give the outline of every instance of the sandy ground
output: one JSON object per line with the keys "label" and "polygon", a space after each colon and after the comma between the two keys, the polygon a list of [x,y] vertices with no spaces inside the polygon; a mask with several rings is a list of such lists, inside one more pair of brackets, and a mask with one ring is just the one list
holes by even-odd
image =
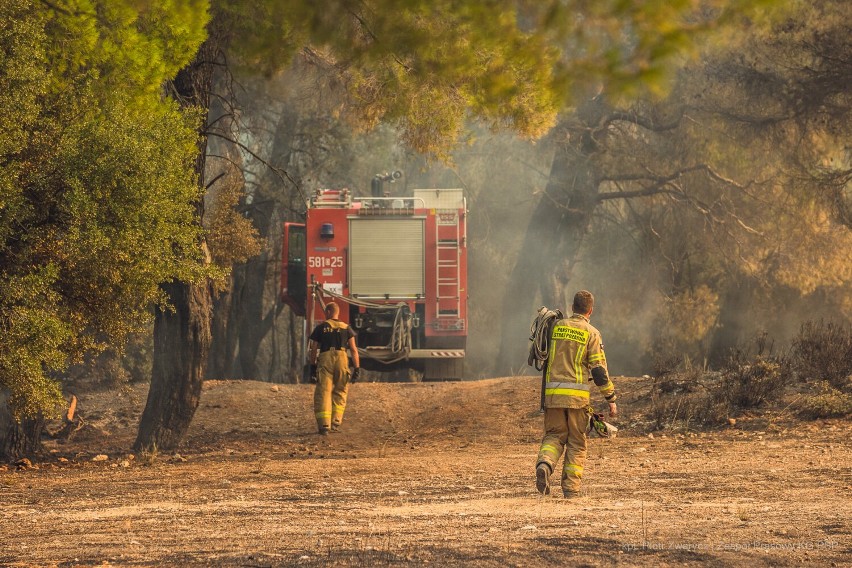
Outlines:
{"label": "sandy ground", "polygon": [[144,565],[325,566],[331,565],[622,566],[686,565],[691,566],[849,566],[852,561],[852,481],[849,420],[801,422],[776,412],[740,418],[734,427],[698,433],[646,432],[647,379],[615,379],[622,394],[619,438],[591,441],[581,498],[540,497],[534,487],[534,465],[541,428],[536,377],[519,377],[459,383],[354,384],[343,433],[321,438],[314,433],[311,386],[229,381],[208,381],[192,429],[179,455],[128,456],[146,393],[144,384],[118,392],[80,395],[79,411],[88,424],[70,443],[47,442],[47,457],[28,470],[0,465],[0,566]]}

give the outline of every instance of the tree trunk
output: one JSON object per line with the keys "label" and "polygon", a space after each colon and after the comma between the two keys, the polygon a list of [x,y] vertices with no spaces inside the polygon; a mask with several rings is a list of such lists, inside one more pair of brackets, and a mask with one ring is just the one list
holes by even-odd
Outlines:
{"label": "tree trunk", "polygon": [[199,402],[211,336],[211,291],[209,286],[181,283],[162,285],[174,307],[174,311],[157,309],[155,316],[154,335],[154,350],[152,380],[134,449],[150,451],[154,448],[169,451],[176,448],[188,429]]}
{"label": "tree trunk", "polygon": [[535,310],[541,305],[569,313],[574,292],[568,287],[583,240],[596,207],[601,175],[593,158],[599,150],[591,134],[604,109],[602,101],[596,98],[579,108],[571,123],[565,123],[560,129],[567,133],[566,139],[557,143],[547,186],[532,216],[516,263],[511,272],[503,302],[500,358],[496,370],[500,372],[515,372],[525,365],[529,325],[535,316]]}
{"label": "tree trunk", "polygon": [[[277,360],[274,353],[268,365],[263,364],[268,354],[264,349],[275,350],[277,338],[273,337],[275,320],[284,307],[277,300],[278,286],[273,287],[271,293],[268,285],[271,273],[276,280],[280,268],[280,260],[275,251],[280,249],[281,241],[280,224],[281,216],[279,204],[295,201],[301,205],[300,198],[281,191],[280,178],[268,172],[263,181],[255,190],[251,205],[244,205],[246,214],[250,217],[261,238],[266,241],[260,255],[232,266],[231,286],[227,294],[222,296],[215,307],[213,345],[211,352],[210,376],[260,380],[273,380],[280,383],[281,376],[289,374],[283,365],[274,365]],[[273,126],[274,135],[269,162],[288,164],[299,117],[295,108],[286,106],[281,109],[279,120]]]}
{"label": "tree trunk", "polygon": [[234,285],[232,272],[230,289],[219,293],[214,299],[211,329],[212,339],[206,378],[221,379],[231,378],[234,355],[236,351],[236,338],[231,332],[232,326],[230,325],[232,309],[231,291]]}
{"label": "tree trunk", "polygon": [[207,378],[225,379],[244,378],[237,362],[237,355],[240,341],[238,323],[242,307],[240,302],[241,292],[245,275],[242,269],[242,264],[234,264],[231,269],[230,282],[227,291],[221,293],[214,301],[211,350]]}
{"label": "tree trunk", "polygon": [[19,422],[15,420],[6,402],[5,396],[0,393],[0,460],[7,461],[14,461],[24,457],[32,457],[41,453],[41,436],[44,426],[44,419],[41,417],[23,420]]}
{"label": "tree trunk", "polygon": [[720,310],[717,323],[714,327],[711,337],[707,357],[708,362],[715,367],[722,366],[731,355],[733,350],[738,347],[744,347],[743,341],[748,339],[747,335],[749,331],[748,326],[750,318],[744,318],[742,314],[747,314],[754,305],[754,291],[752,283],[746,278],[735,278],[728,285],[720,297]]}
{"label": "tree trunk", "polygon": [[[270,300],[267,293],[267,280],[271,255],[269,250],[263,250],[260,255],[232,266],[230,287],[217,301],[214,311],[213,346],[211,350],[209,376],[219,378],[233,378],[257,380],[268,380],[269,376],[262,370],[258,356],[263,342],[269,339],[273,319],[280,307],[274,297]],[[265,210],[259,211],[253,207],[253,222],[264,239],[268,237],[269,215]],[[274,270],[280,270],[276,262]]]}
{"label": "tree trunk", "polygon": [[[268,242],[260,254],[235,267],[241,274],[241,286],[233,290],[232,301],[237,309],[231,308],[234,319],[230,322],[238,336],[239,345],[237,355],[237,362],[241,371],[241,378],[256,380],[269,379],[260,371],[258,357],[262,343],[272,327],[266,324],[265,303],[265,293],[269,255]],[[274,212],[274,204],[271,199],[265,199],[250,209],[250,216],[261,237],[265,240],[269,237],[270,222]],[[274,311],[276,302],[273,298],[270,312]]]}
{"label": "tree trunk", "polygon": [[[211,342],[212,290],[207,282],[196,283],[172,282],[161,285],[174,310],[156,308],[155,316],[152,378],[146,406],[143,412],[134,449],[138,451],[164,450],[169,451],[177,447],[187,431],[198,405]],[[173,83],[173,89],[181,106],[202,108],[205,112],[198,143],[199,152],[196,161],[195,168],[199,184],[204,187],[207,142],[204,134],[213,82],[213,69],[220,56],[220,40],[211,21],[208,39],[203,43],[193,62],[179,72]],[[196,202],[197,222],[201,225],[203,217],[203,197]],[[205,257],[209,257],[205,243],[199,242]]]}

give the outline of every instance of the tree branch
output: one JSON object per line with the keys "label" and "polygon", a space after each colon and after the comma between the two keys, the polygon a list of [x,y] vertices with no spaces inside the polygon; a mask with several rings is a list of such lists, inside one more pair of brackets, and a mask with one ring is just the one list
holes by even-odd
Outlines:
{"label": "tree branch", "polygon": [[226,175],[226,172],[222,172],[217,175],[205,185],[205,191],[209,189],[215,182]]}
{"label": "tree branch", "polygon": [[680,193],[665,187],[671,182],[666,181],[649,187],[638,190],[609,192],[600,194],[595,198],[600,202],[613,199],[628,199],[638,197],[645,197],[660,194],[673,194]]}
{"label": "tree branch", "polygon": [[[378,38],[361,15],[357,14],[353,9],[347,9],[347,12],[354,18],[355,18],[370,38],[378,44],[381,43]],[[391,53],[390,55],[395,62],[407,71],[411,71],[414,69],[402,62],[396,54]]]}
{"label": "tree branch", "polygon": [[205,131],[201,134],[208,136],[215,136],[233,144],[246,152],[275,174],[280,180],[291,183],[297,190],[305,201],[306,196],[298,184],[289,174],[286,170],[277,167],[262,158],[249,148],[243,144],[224,135],[214,131]]}
{"label": "tree branch", "polygon": [[663,123],[658,123],[648,117],[643,116],[631,111],[623,111],[617,110],[612,112],[604,117],[601,122],[600,128],[604,128],[614,122],[629,122],[650,131],[659,132],[675,129],[679,126],[684,114],[685,107],[681,106],[676,117],[669,122]]}
{"label": "tree branch", "polygon": [[746,190],[753,182],[743,185],[719,173],[707,164],[697,164],[682,169],[665,176],[653,174],[650,170],[647,174],[636,173],[602,177],[601,182],[647,181],[653,183],[653,185],[639,190],[610,192],[597,194],[596,200],[600,201],[610,199],[639,197],[653,195],[667,192],[664,187],[689,173],[703,171],[712,179],[741,190]]}
{"label": "tree branch", "polygon": [[46,0],[40,0],[40,2],[50,9],[67,16],[86,16],[98,19],[97,14],[93,12],[85,12],[80,10],[76,10],[72,11],[70,9],[59,6],[53,2]]}

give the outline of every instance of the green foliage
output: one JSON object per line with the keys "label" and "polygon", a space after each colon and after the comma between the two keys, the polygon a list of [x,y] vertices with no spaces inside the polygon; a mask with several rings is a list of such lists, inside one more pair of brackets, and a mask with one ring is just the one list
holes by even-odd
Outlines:
{"label": "green foliage", "polygon": [[207,234],[206,240],[214,263],[219,266],[228,267],[235,263],[244,262],[261,251],[261,242],[258,231],[247,218],[240,214],[236,208],[243,191],[243,180],[233,168],[229,168],[222,179],[215,187],[215,191],[210,191],[205,199],[205,210],[204,223]]}
{"label": "green foliage", "polygon": [[400,124],[405,141],[422,152],[444,156],[463,131],[465,117],[470,112],[534,138],[542,135],[553,123],[561,102],[555,70],[558,66],[559,50],[546,42],[546,33],[536,30],[543,17],[539,9],[531,10],[529,31],[522,31],[518,21],[516,1],[460,2],[452,0],[391,2],[387,1],[351,2],[344,0],[307,1],[273,0],[246,5],[240,2],[223,3],[221,9],[241,41],[232,45],[244,57],[247,66],[270,73],[281,70],[299,50],[309,54],[315,63],[336,76],[349,95],[346,117],[354,124],[368,130],[382,121]]}
{"label": "green foliage", "polygon": [[49,411],[61,401],[57,382],[50,377],[89,350],[102,348],[108,342],[121,343],[126,334],[146,323],[150,302],[163,300],[157,284],[173,278],[192,279],[201,276],[199,241],[202,230],[193,222],[200,193],[193,171],[197,149],[198,113],[183,110],[160,94],[162,83],[188,62],[204,36],[204,3],[138,2],[75,1],[51,3],[11,0],[0,7],[0,68],[0,102],[12,115],[3,114],[0,132],[0,319],[4,334],[0,349],[0,388],[9,391],[9,404],[18,418]]}
{"label": "green foliage", "polygon": [[[847,143],[852,132],[849,59],[852,53],[847,1],[823,0],[792,4],[768,26],[734,25],[703,46],[698,58],[681,69],[666,99],[633,101],[628,108],[612,108],[614,120],[604,119],[605,128],[591,127],[597,147],[592,160],[602,179],[599,212],[606,221],[592,224],[586,278],[601,285],[596,291],[620,305],[601,314],[603,328],[615,328],[629,345],[622,352],[645,351],[649,359],[670,348],[678,361],[685,355],[719,365],[733,345],[762,330],[771,329],[775,339],[786,342],[792,338],[800,321],[822,317],[849,322],[852,304],[852,234],[849,213],[851,168]],[[618,266],[619,278],[610,278],[611,266]]]}
{"label": "green foliage", "polygon": [[71,326],[49,307],[59,301],[57,292],[52,289],[57,279],[57,271],[54,265],[36,268],[28,274],[10,277],[5,274],[0,291],[0,329],[3,339],[0,349],[0,385],[9,392],[8,403],[18,416],[31,416],[40,411],[50,411],[63,402],[58,383],[48,378],[44,372],[63,369],[67,358],[65,346],[73,340]]}
{"label": "green foliage", "polygon": [[463,133],[466,117],[473,115],[495,128],[508,128],[526,138],[539,138],[555,124],[557,114],[577,96],[602,89],[614,94],[647,90],[663,93],[674,61],[704,32],[739,14],[754,14],[759,7],[772,1],[713,0],[698,4],[686,1],[667,2],[491,0],[487,2],[450,0],[372,0],[357,2],[349,0],[271,0],[249,3],[233,0],[213,4],[221,34],[242,57],[244,66],[270,74],[282,70],[296,53],[302,53],[313,65],[336,77],[348,96],[344,116],[358,127],[369,129],[381,122],[399,125],[405,143],[422,153],[448,158],[448,151]]}
{"label": "green foliage", "polygon": [[835,388],[827,381],[820,381],[815,391],[805,395],[797,405],[799,414],[807,418],[826,418],[847,416],[852,414],[852,395],[843,392]]}
{"label": "green foliage", "polygon": [[51,3],[31,2],[34,11],[43,13],[48,20],[46,32],[53,41],[47,48],[54,50],[59,57],[50,61],[56,88],[63,88],[69,79],[95,82],[97,96],[109,96],[115,92],[137,99],[142,108],[148,107],[147,98],[159,94],[163,81],[174,77],[190,60],[206,36],[207,10],[209,2],[205,0],[59,0]]}

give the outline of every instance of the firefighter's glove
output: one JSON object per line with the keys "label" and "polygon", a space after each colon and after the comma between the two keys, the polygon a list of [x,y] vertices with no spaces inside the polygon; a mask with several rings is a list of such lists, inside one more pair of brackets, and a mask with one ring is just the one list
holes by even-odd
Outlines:
{"label": "firefighter's glove", "polygon": [[609,405],[609,414],[611,418],[616,418],[618,415],[618,410],[617,406],[615,402],[610,402]]}
{"label": "firefighter's glove", "polygon": [[359,379],[361,370],[360,367],[356,367],[352,370],[351,377],[351,382],[355,382]]}
{"label": "firefighter's glove", "polygon": [[317,370],[318,368],[316,364],[311,364],[310,367],[310,382],[313,383],[317,383],[318,379],[317,378]]}

